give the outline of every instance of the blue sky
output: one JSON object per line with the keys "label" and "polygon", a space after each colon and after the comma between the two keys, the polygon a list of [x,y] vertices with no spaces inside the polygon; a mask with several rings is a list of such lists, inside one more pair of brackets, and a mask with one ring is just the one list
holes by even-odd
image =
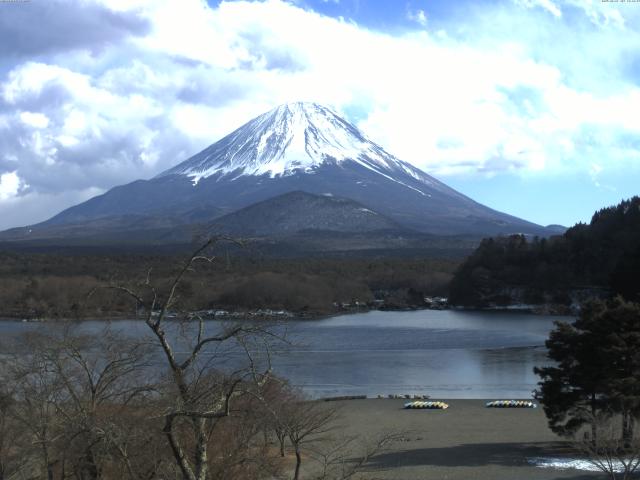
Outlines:
{"label": "blue sky", "polygon": [[485,205],[542,224],[587,222],[594,211],[640,192],[640,3],[591,0],[506,0],[502,1],[262,0],[215,1],[193,0],[52,0],[48,2],[0,3],[0,229],[37,222],[114,186],[156,174],[194,154],[260,113],[288,101],[308,100],[326,104],[342,114],[383,147]]}

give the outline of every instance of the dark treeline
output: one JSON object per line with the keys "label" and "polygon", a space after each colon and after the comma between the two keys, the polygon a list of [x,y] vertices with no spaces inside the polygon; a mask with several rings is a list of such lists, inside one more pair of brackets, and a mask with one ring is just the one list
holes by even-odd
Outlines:
{"label": "dark treeline", "polygon": [[[203,266],[180,285],[180,293],[184,298],[183,308],[192,310],[211,309],[244,310],[272,308],[314,314],[333,313],[336,309],[335,304],[370,304],[376,299],[382,299],[389,308],[421,306],[424,295],[446,295],[449,282],[457,265],[458,260],[417,258],[307,258],[285,259],[238,257],[221,254],[215,262]],[[131,316],[135,310],[135,302],[101,289],[88,302],[85,295],[95,287],[113,284],[135,284],[145,280],[148,271],[158,284],[168,283],[175,274],[182,257],[162,255],[86,255],[4,253],[0,255],[0,316],[32,318],[65,318],[115,316]]]}
{"label": "dark treeline", "polygon": [[603,209],[594,214],[589,224],[580,223],[567,230],[564,235],[545,239],[535,238],[529,241],[522,235],[485,239],[477,249],[460,267],[453,279],[450,293],[451,301],[460,305],[487,306],[517,303],[570,305],[592,295],[605,295],[620,294],[630,300],[638,301],[640,293],[640,279],[637,274],[640,270],[640,197],[634,197],[615,206]]}

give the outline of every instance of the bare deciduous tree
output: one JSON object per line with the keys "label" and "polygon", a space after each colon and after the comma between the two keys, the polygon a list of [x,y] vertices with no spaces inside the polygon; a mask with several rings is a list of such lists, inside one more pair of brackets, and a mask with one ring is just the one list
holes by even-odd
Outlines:
{"label": "bare deciduous tree", "polygon": [[55,466],[59,463],[61,458],[55,444],[63,434],[60,422],[56,413],[56,405],[61,401],[62,395],[61,385],[52,370],[50,365],[39,355],[36,348],[24,351],[20,347],[3,359],[2,369],[3,385],[10,385],[14,400],[11,406],[10,414],[18,423],[29,438],[28,442],[32,447],[21,452],[24,457],[31,459],[31,470],[37,473],[37,477],[49,480],[53,480]]}
{"label": "bare deciduous tree", "polygon": [[324,402],[308,401],[301,398],[289,402],[286,409],[281,413],[285,414],[281,420],[284,422],[286,432],[295,454],[296,460],[294,475],[292,480],[298,480],[300,477],[300,470],[302,463],[302,457],[303,451],[309,449],[311,445],[319,441],[323,440],[330,431],[335,428],[334,421],[338,413],[338,409]]}
{"label": "bare deciduous tree", "polygon": [[373,457],[385,452],[391,444],[404,436],[406,432],[391,432],[385,433],[370,441],[363,441],[357,437],[345,437],[340,440],[326,443],[310,450],[311,457],[319,466],[319,472],[314,476],[314,480],[347,480],[362,472]]}
{"label": "bare deciduous tree", "polygon": [[[260,387],[269,378],[271,370],[268,360],[260,371],[251,354],[251,344],[255,338],[265,339],[264,344],[268,352],[267,340],[271,335],[264,327],[246,324],[233,325],[213,333],[207,333],[203,318],[191,314],[184,320],[188,325],[186,330],[191,334],[188,342],[181,341],[167,331],[167,317],[178,307],[179,287],[185,276],[199,262],[212,262],[215,258],[206,254],[221,238],[211,238],[193,253],[182,266],[164,294],[151,283],[150,274],[139,290],[120,285],[109,286],[131,297],[147,312],[145,322],[160,348],[169,373],[164,392],[170,399],[160,415],[163,419],[163,431],[184,480],[205,480],[209,478],[211,438],[219,420],[231,416],[233,400],[245,394],[252,384]],[[233,372],[222,373],[222,369],[216,369],[216,355],[210,352],[230,343],[234,343],[246,353],[248,362]]]}
{"label": "bare deciduous tree", "polygon": [[621,419],[621,415],[608,412],[602,412],[590,420],[591,427],[597,432],[594,437],[588,432],[584,432],[583,438],[575,443],[577,448],[591,464],[607,475],[612,480],[628,480],[634,477],[640,466],[640,438],[636,435],[631,438],[623,434],[625,420]]}
{"label": "bare deciduous tree", "polygon": [[[47,478],[73,476],[82,479],[101,479],[103,470],[114,467],[116,460],[120,438],[116,433],[123,417],[137,401],[142,400],[154,388],[149,382],[141,381],[142,367],[146,364],[147,348],[140,343],[130,341],[106,328],[101,335],[95,337],[75,335],[66,328],[57,335],[29,334],[13,344],[14,353],[3,365],[4,384],[11,385],[13,392],[9,416],[30,434],[32,443],[39,446],[43,475]],[[23,450],[22,455],[27,459],[29,451]]]}
{"label": "bare deciduous tree", "polygon": [[11,384],[3,382],[0,392],[0,480],[4,480],[13,477],[23,470],[26,464],[26,456],[23,454],[26,446],[26,435],[22,432],[22,427],[16,420],[11,413],[16,401],[12,392],[5,388]]}

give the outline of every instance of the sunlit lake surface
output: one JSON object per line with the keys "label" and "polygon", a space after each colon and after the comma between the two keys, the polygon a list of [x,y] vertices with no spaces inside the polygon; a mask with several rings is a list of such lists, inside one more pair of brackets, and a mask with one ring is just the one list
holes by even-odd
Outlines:
{"label": "sunlit lake surface", "polygon": [[[314,397],[350,395],[426,394],[441,398],[530,398],[537,381],[532,367],[546,364],[544,342],[555,320],[571,321],[566,317],[555,317],[506,312],[438,311],[425,310],[406,312],[373,312],[338,316],[322,320],[289,321],[286,326],[287,334],[292,343],[288,350],[273,357],[274,372],[285,377]],[[25,331],[56,328],[52,324],[0,321],[0,335],[6,339]],[[140,321],[127,320],[112,323],[113,327],[136,337],[147,335],[147,327]],[[100,334],[105,322],[86,321],[79,327],[82,332]],[[211,320],[207,329],[218,329],[223,324]]]}

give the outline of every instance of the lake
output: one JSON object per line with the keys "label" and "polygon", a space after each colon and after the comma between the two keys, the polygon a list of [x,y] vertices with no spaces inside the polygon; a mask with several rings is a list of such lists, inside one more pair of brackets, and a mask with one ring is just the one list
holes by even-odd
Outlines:
{"label": "lake", "polygon": [[[570,317],[554,317],[511,312],[488,312],[445,310],[422,310],[405,312],[372,312],[337,316],[321,320],[289,321],[286,327],[293,346],[273,359],[274,371],[302,388],[312,397],[352,395],[427,394],[435,398],[530,398],[538,380],[532,371],[534,366],[547,364],[544,343],[555,320],[571,321]],[[55,328],[53,324],[0,321],[0,336],[6,338],[24,331]],[[114,327],[135,336],[146,335],[146,326],[140,321],[113,321]],[[85,332],[99,332],[105,322],[86,321],[79,328]],[[211,321],[208,328],[219,328],[221,322]]]}

